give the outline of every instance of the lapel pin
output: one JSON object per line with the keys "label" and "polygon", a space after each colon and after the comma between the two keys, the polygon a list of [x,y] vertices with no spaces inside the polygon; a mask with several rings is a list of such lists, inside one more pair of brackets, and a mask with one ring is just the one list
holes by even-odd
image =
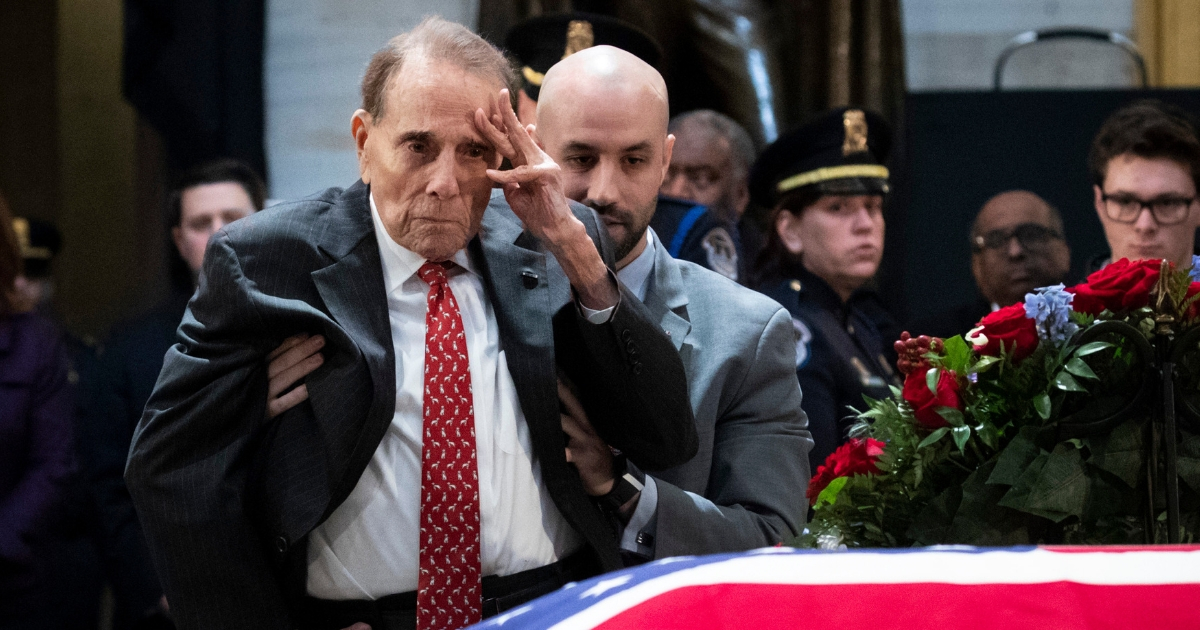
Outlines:
{"label": "lapel pin", "polygon": [[527,289],[533,289],[537,287],[538,283],[538,275],[530,271],[522,271],[521,274],[523,286]]}

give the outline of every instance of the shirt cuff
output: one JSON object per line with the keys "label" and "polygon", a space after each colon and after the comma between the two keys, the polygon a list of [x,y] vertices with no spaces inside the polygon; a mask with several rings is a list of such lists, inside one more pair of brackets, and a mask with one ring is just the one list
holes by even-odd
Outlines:
{"label": "shirt cuff", "polygon": [[654,478],[648,475],[644,479],[644,485],[635,511],[621,533],[620,549],[650,558],[654,557],[654,541],[653,532],[648,531],[657,512],[657,487]]}
{"label": "shirt cuff", "polygon": [[615,305],[599,311],[588,308],[581,303],[577,302],[580,311],[588,322],[596,325],[605,324],[611,319],[616,307]]}
{"label": "shirt cuff", "polygon": [[621,290],[621,285],[614,272],[610,268],[607,273],[612,280],[613,284],[618,290],[618,298],[616,304],[603,310],[593,310],[583,305],[573,287],[572,288],[572,295],[581,315],[590,323],[596,325],[600,325],[609,322],[622,301]]}

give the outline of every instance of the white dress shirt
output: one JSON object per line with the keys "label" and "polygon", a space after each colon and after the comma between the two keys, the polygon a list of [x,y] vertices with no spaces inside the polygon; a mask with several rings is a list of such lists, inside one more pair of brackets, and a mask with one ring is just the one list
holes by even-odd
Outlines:
{"label": "white dress shirt", "polygon": [[[426,301],[429,287],[416,273],[426,259],[394,242],[386,233],[372,197],[370,205],[382,261],[396,365],[396,403],[391,425],[351,494],[309,537],[307,593],[323,599],[372,599],[417,589],[418,562]],[[540,465],[533,457],[531,440],[501,343],[494,311],[465,249],[453,256],[457,267],[448,270],[450,288],[458,303],[466,336],[475,417],[480,506],[482,575],[507,575],[549,564],[574,552],[583,541],[559,513],[541,480]]]}

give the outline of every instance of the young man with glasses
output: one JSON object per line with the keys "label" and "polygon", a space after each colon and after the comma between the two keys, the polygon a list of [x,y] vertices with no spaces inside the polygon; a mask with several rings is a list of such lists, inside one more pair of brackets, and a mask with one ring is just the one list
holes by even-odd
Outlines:
{"label": "young man with glasses", "polygon": [[984,316],[994,310],[1022,300],[1027,293],[1038,287],[1052,285],[1064,281],[1070,266],[1070,250],[1063,236],[1062,219],[1057,210],[1038,195],[1028,191],[1014,190],[997,194],[985,203],[975,219],[970,236],[972,252],[971,269],[980,294],[975,301],[910,322],[908,330],[913,334],[947,337],[966,332]]}
{"label": "young man with glasses", "polygon": [[1121,259],[1167,259],[1182,267],[1191,268],[1196,228],[1200,223],[1200,213],[1197,209],[1197,191],[1200,178],[1200,143],[1192,118],[1179,108],[1152,100],[1136,102],[1116,112],[1104,123],[1093,142],[1088,163],[1094,180],[1094,203],[1112,255],[1103,263]]}

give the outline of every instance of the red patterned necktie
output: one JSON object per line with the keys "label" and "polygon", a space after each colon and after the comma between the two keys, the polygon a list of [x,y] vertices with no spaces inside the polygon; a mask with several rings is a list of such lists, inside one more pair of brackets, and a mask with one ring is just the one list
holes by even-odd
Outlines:
{"label": "red patterned necktie", "polygon": [[431,287],[428,294],[423,416],[422,479],[421,484],[419,574],[417,597],[417,629],[422,630],[456,629],[478,622],[481,617],[481,595],[480,526],[474,414],[466,341],[458,305],[450,289],[443,264],[426,262],[417,273]]}

